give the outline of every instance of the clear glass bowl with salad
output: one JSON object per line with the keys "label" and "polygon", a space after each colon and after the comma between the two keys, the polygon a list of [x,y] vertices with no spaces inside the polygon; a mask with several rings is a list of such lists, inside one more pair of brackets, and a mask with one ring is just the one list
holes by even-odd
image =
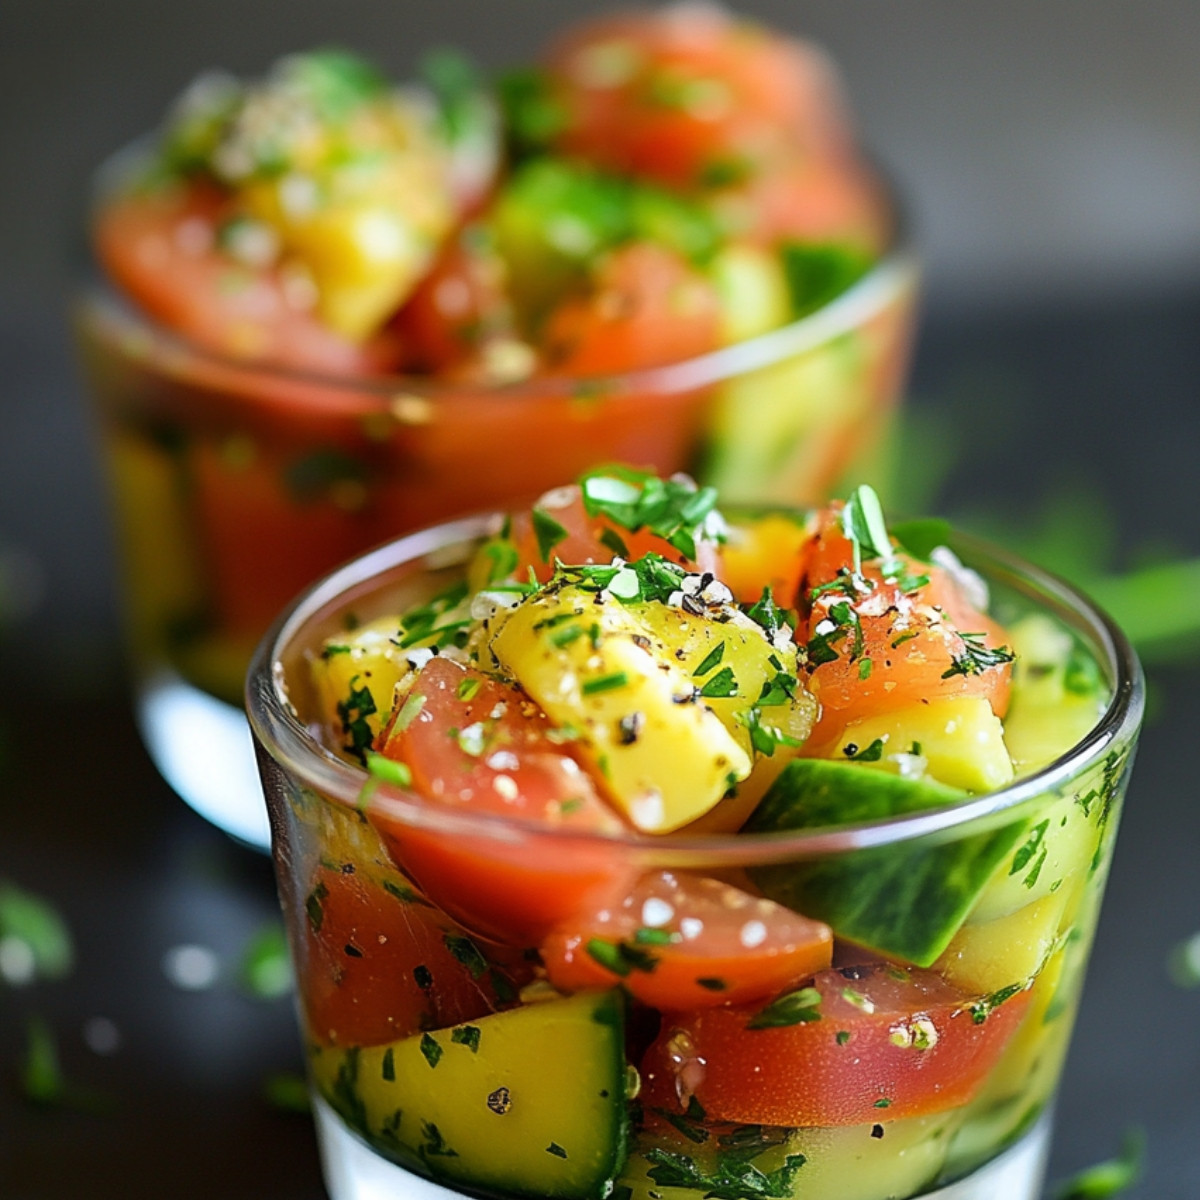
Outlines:
{"label": "clear glass bowl with salad", "polygon": [[[632,461],[665,473],[684,468],[745,500],[816,501],[885,428],[905,370],[916,283],[914,259],[888,186],[857,146],[835,71],[814,47],[711,9],[688,5],[585,22],[554,40],[537,63],[490,80],[449,52],[430,56],[421,79],[400,87],[361,58],[335,49],[289,56],[256,81],[206,74],[181,97],[158,133],[119,155],[100,172],[90,222],[98,282],[81,296],[76,323],[110,474],[143,731],[164,775],[200,810],[250,843],[268,840],[235,708],[248,656],[274,615],[300,587],[367,546],[448,517],[532,497],[600,461]],[[215,779],[205,747],[220,736],[231,774]]]}
{"label": "clear glass bowl with salad", "polygon": [[1070,586],[931,520],[887,524],[870,487],[817,509],[719,509],[716,493],[689,480],[609,466],[514,513],[449,522],[380,547],[329,576],[295,602],[258,649],[247,684],[327,1183],[334,1200],[391,1194],[643,1200],[890,1200],[929,1195],[956,1200],[1032,1200],[1039,1194],[1053,1103],[1097,918],[1143,705],[1140,667],[1119,630]]}

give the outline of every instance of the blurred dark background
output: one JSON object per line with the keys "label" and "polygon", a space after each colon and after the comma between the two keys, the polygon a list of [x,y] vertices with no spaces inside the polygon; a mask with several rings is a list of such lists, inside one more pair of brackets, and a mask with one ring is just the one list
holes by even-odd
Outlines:
{"label": "blurred dark background", "polygon": [[[0,1195],[8,1200],[213,1195],[311,1200],[321,1195],[308,1123],[275,1111],[258,1093],[263,1075],[298,1065],[285,1001],[250,1000],[230,982],[231,961],[273,910],[266,864],[222,839],[173,799],[144,760],[122,697],[104,498],[64,317],[82,246],[81,215],[89,173],[104,156],[149,127],[192,75],[214,65],[254,74],[284,51],[340,42],[403,74],[431,44],[458,43],[489,68],[531,56],[548,31],[603,5],[578,2],[223,0],[6,0],[0,7],[0,661],[0,872],[61,907],[77,938],[77,973],[63,982],[19,989],[0,979]],[[909,203],[925,263],[925,304],[901,459],[903,494],[1004,534],[1056,564],[1103,575],[1134,569],[1150,555],[1200,555],[1200,6],[1189,0],[988,0],[757,2],[741,8],[824,44],[841,64],[866,141],[890,167]],[[1193,1200],[1200,1195],[1200,993],[1172,984],[1167,964],[1173,947],[1200,928],[1196,770],[1186,761],[1200,718],[1194,645],[1175,636],[1151,648],[1152,709],[1062,1100],[1052,1173],[1057,1178],[1115,1151],[1128,1126],[1144,1127],[1150,1148],[1138,1198]],[[98,1112],[30,1106],[19,1089],[26,1019],[36,1011],[52,1024],[66,1068],[114,1098]],[[166,981],[158,961],[173,944],[195,941],[214,949],[224,966],[211,990],[186,994]],[[102,1054],[81,1030],[98,1014],[121,1030],[120,1046]]]}

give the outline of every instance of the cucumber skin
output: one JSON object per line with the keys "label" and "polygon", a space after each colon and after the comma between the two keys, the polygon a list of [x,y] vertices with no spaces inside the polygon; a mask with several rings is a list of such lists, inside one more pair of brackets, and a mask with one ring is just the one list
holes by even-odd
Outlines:
{"label": "cucumber skin", "polygon": [[[950,840],[921,839],[855,851],[818,861],[774,864],[749,868],[750,877],[768,898],[831,925],[837,935],[884,955],[927,968],[941,955],[964,921],[1000,861],[1011,851],[1026,826],[1024,819],[1006,827]],[[879,819],[946,806],[966,797],[965,793],[938,783],[906,780],[847,763],[799,758],[786,768],[745,827],[754,832],[797,830]]]}

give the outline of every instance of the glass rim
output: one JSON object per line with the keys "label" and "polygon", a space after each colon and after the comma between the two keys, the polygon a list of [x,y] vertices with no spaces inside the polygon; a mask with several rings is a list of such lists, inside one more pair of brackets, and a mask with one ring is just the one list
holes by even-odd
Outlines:
{"label": "glass rim", "polygon": [[[353,375],[294,368],[275,362],[238,359],[205,347],[147,314],[104,277],[89,246],[90,277],[80,289],[83,309],[106,307],[139,336],[139,356],[145,358],[156,350],[175,367],[189,360],[244,380],[264,379],[334,391],[353,392],[358,399],[377,396],[383,408],[407,397],[443,404],[459,397],[488,396],[513,403],[546,398],[598,398],[625,393],[672,394],[691,392],[796,357],[851,332],[882,311],[894,297],[915,286],[921,271],[907,213],[891,175],[863,149],[862,156],[888,207],[892,232],[882,253],[861,278],[815,311],[771,330],[698,355],[650,367],[612,373],[534,377],[496,383],[445,381],[431,375],[392,373]],[[113,153],[94,171],[88,213],[133,172],[134,164],[147,155],[152,135],[145,135]]]}
{"label": "glass rim", "polygon": [[952,832],[962,826],[997,823],[1029,801],[1055,789],[1112,749],[1132,741],[1144,714],[1145,688],[1141,664],[1127,638],[1108,614],[1067,581],[973,535],[954,533],[950,548],[967,552],[967,565],[978,566],[997,580],[1022,581],[1036,589],[1043,601],[1092,637],[1113,690],[1105,712],[1082,739],[1052,762],[996,791],[970,796],[952,805],[878,820],[797,831],[712,834],[587,833],[548,828],[534,821],[441,808],[408,790],[384,782],[329,750],[298,720],[283,690],[281,653],[311,619],[353,590],[394,570],[480,538],[493,530],[500,513],[488,513],[432,526],[381,545],[348,562],[304,590],[280,616],[256,648],[246,679],[246,707],[253,733],[276,762],[325,797],[353,809],[361,805],[365,787],[371,800],[403,824],[450,835],[489,836],[499,841],[539,840],[545,845],[587,842],[660,857],[681,856],[732,866],[802,858],[811,859]]}

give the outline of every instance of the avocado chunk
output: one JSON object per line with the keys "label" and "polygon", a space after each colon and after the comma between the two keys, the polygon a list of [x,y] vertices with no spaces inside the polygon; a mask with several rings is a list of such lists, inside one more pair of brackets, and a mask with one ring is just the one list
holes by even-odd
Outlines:
{"label": "avocado chunk", "polygon": [[313,1048],[310,1064],[315,1085],[351,1128],[386,1156],[415,1171],[449,1183],[514,1195],[582,1200],[605,1195],[625,1163],[627,1138],[624,1043],[624,1002],[618,989],[540,1002],[479,1018],[473,1022],[376,1046]]}
{"label": "avocado chunk", "polygon": [[[950,943],[1001,859],[1010,851],[1024,827],[1019,823],[950,840],[917,839],[854,851],[817,861],[762,865],[749,870],[753,880],[768,898],[830,924],[837,934],[886,956],[929,967]],[[966,798],[964,791],[931,781],[907,779],[843,762],[800,758],[787,765],[745,827],[752,832],[798,830],[872,821],[944,807]]]}

